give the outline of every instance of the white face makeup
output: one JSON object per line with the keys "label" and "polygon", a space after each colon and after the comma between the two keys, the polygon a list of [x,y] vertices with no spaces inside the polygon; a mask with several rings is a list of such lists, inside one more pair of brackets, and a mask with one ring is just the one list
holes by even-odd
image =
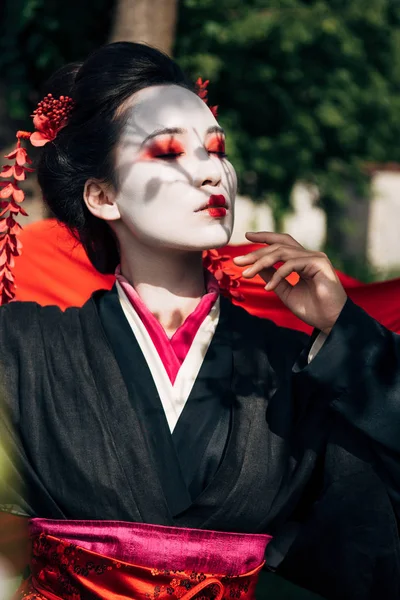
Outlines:
{"label": "white face makeup", "polygon": [[234,169],[225,156],[224,135],[213,115],[204,102],[192,92],[178,86],[171,85],[147,88],[135,94],[133,106],[128,109],[128,118],[116,154],[116,168],[119,187],[115,200],[121,219],[117,224],[116,231],[124,229],[124,239],[127,233],[134,236],[138,241],[148,245],[180,250],[202,250],[219,247],[227,243],[231,237],[234,217],[234,205],[237,183]]}

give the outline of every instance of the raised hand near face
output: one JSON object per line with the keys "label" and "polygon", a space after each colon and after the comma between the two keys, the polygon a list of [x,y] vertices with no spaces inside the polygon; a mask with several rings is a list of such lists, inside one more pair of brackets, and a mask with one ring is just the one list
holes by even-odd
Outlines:
{"label": "raised hand near face", "polygon": [[[241,267],[247,267],[242,274],[244,278],[251,278],[258,274],[262,277],[267,284],[266,289],[274,292],[293,313],[306,323],[328,334],[336,321],[346,301],[346,294],[328,257],[321,252],[307,250],[289,235],[270,232],[264,232],[252,233],[248,232],[245,237],[253,243],[263,243],[267,246],[234,259],[235,264]],[[291,285],[285,278],[295,271],[301,277],[296,285]],[[284,263],[278,268],[273,268],[276,263]]]}

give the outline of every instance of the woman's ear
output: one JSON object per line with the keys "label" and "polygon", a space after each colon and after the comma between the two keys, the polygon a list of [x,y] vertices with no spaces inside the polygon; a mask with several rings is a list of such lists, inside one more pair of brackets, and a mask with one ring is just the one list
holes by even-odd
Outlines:
{"label": "woman's ear", "polygon": [[116,201],[116,196],[115,192],[111,186],[104,183],[89,179],[85,184],[83,195],[84,201],[89,211],[95,216],[106,221],[114,221],[120,219],[120,213]]}

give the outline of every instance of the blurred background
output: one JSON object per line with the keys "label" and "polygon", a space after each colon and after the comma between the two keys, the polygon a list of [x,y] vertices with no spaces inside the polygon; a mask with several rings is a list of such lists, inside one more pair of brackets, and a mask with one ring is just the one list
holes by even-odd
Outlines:
{"label": "blurred background", "polygon": [[[53,71],[67,62],[85,58],[95,48],[109,41],[126,40],[147,42],[173,55],[194,80],[199,76],[210,80],[210,103],[219,105],[220,122],[228,133],[228,154],[239,174],[240,194],[233,243],[243,243],[246,229],[272,229],[290,232],[308,247],[325,249],[337,268],[365,282],[400,275],[400,9],[398,0],[160,0],[71,0],[67,2],[48,0],[3,0],[0,9],[1,24],[0,57],[0,149],[6,151],[13,144],[16,128],[31,128],[30,115],[41,96],[42,85]],[[29,195],[26,205],[32,221],[46,216],[34,177],[30,177],[26,188]]]}

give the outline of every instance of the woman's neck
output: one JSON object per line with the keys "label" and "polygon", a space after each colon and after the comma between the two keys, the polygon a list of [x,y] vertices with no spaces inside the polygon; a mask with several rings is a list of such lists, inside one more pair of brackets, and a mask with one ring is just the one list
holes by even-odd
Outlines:
{"label": "woman's neck", "polygon": [[151,313],[155,316],[170,337],[174,333],[197,306],[205,292],[204,272],[201,252],[173,252],[158,248],[156,249],[147,247],[143,249],[136,248],[134,252],[128,254],[121,251],[121,273],[133,286]]}

